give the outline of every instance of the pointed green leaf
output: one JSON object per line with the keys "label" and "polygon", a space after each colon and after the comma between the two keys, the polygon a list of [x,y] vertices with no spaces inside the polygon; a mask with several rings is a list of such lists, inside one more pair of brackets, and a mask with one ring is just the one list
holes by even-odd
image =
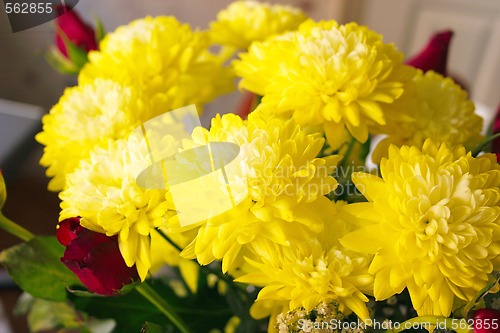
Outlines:
{"label": "pointed green leaf", "polygon": [[69,39],[66,35],[62,30],[58,29],[57,33],[62,39],[67,51],[69,60],[76,67],[78,71],[85,65],[88,60],[87,54],[86,50],[81,48],[69,40]]}
{"label": "pointed green leaf", "polygon": [[63,254],[65,248],[59,244],[55,237],[35,237],[29,241],[0,252],[0,261],[6,268],[13,281],[25,291],[33,296],[47,300],[58,301],[64,301],[67,296],[67,286],[76,285],[80,284],[78,278],[65,266],[60,262],[60,258]]}
{"label": "pointed green leaf", "polygon": [[79,69],[73,63],[66,58],[55,48],[51,48],[49,52],[47,52],[45,57],[50,66],[60,73],[65,74],[79,74]]}
{"label": "pointed green leaf", "polygon": [[98,44],[103,40],[106,34],[103,24],[99,17],[96,17],[95,20],[96,26],[95,35],[97,43]]}
{"label": "pointed green leaf", "polygon": [[77,68],[80,69],[86,64],[88,60],[87,53],[86,51],[68,40],[66,41],[65,39],[65,43],[68,53],[68,55],[70,59]]}

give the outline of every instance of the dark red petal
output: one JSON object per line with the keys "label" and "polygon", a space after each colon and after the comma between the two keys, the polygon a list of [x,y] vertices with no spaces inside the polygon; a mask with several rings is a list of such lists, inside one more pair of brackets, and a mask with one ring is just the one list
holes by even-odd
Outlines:
{"label": "dark red petal", "polygon": [[83,229],[78,235],[78,237],[74,240],[67,246],[64,254],[64,258],[68,259],[72,259],[81,260],[86,257],[93,249],[103,243],[112,242],[117,242],[116,237],[109,237],[104,234],[98,233],[87,229]]}
{"label": "dark red petal", "polygon": [[255,107],[257,96],[253,93],[249,92],[245,92],[241,100],[236,109],[236,114],[240,116],[243,119],[247,119],[248,115],[252,112]]}
{"label": "dark red petal", "polygon": [[435,33],[421,52],[407,60],[406,64],[425,71],[432,70],[446,77],[447,73],[446,68],[450,43],[453,33],[451,30]]}
{"label": "dark red petal", "polygon": [[91,269],[87,267],[81,267],[81,265],[78,261],[72,260],[67,260],[63,258],[61,260],[79,279],[86,287],[86,288],[95,293],[103,295],[113,295],[112,291],[106,289],[95,275]]}
{"label": "dark red petal", "polygon": [[67,247],[61,260],[67,267],[75,273],[83,284],[91,291],[105,295],[111,295],[115,294],[125,285],[139,279],[135,266],[131,267],[127,267],[119,249],[117,236],[110,237],[87,229],[82,228],[77,237],[72,240]]}
{"label": "dark red petal", "polygon": [[[497,111],[494,121],[492,130],[492,134],[495,134],[500,133],[500,106],[499,104]],[[496,154],[497,156],[497,162],[500,162],[500,138],[498,138],[492,141],[492,152]]]}
{"label": "dark red petal", "polygon": [[64,246],[68,246],[71,241],[76,238],[79,232],[83,229],[80,225],[80,217],[69,218],[64,220],[60,222],[56,231],[56,237],[59,242]]}
{"label": "dark red petal", "polygon": [[[478,310],[474,311],[473,317],[474,321],[473,327],[475,333],[496,333],[500,332],[500,327],[499,329],[500,321],[500,311],[488,308],[478,309]],[[492,324],[496,323],[496,325]]]}
{"label": "dark red petal", "polygon": [[93,269],[94,274],[106,289],[115,292],[119,291],[123,286],[139,279],[138,273],[135,266],[129,267],[126,264],[119,250],[117,241],[102,244],[97,247],[90,254],[87,262]]}

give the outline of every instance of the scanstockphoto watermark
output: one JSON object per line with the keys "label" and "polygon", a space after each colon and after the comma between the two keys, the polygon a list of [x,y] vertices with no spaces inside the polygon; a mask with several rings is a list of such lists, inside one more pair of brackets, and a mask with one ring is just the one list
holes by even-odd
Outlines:
{"label": "scanstockphoto watermark", "polygon": [[[359,184],[355,185],[351,179],[351,175],[356,172],[360,172],[361,178],[365,174],[375,174],[374,171],[359,165],[344,165],[333,169],[329,167],[322,165],[311,167],[312,163],[306,163],[305,166],[296,167],[296,166],[279,167],[271,166],[259,169],[258,178],[252,169],[247,171],[246,177],[249,183],[249,187],[258,186],[263,184],[262,179],[268,180],[273,178],[275,182],[267,182],[264,187],[264,195],[276,196],[281,195],[294,196],[302,194],[311,195],[316,195],[320,193],[326,194],[332,192],[338,197],[364,194],[364,184]],[[332,182],[332,178],[336,179],[337,183]]]}
{"label": "scanstockphoto watermark", "polygon": [[372,329],[377,330],[400,330],[423,329],[430,330],[433,326],[427,322],[393,322],[389,320],[380,321],[375,319],[368,319],[364,321],[359,320],[357,321],[343,321],[336,319],[331,319],[330,321],[320,322],[315,322],[305,319],[299,319],[298,325],[299,330],[306,332],[313,330],[318,330],[320,329],[335,332],[350,332],[360,330]]}

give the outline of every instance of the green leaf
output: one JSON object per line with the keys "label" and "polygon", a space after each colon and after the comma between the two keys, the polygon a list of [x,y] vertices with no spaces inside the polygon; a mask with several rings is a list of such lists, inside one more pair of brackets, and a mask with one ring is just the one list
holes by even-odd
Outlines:
{"label": "green leaf", "polygon": [[68,55],[73,64],[79,69],[80,69],[86,64],[88,60],[87,53],[85,50],[80,48],[73,43],[68,40],[65,44],[68,52]]}
{"label": "green leaf", "polygon": [[44,300],[33,297],[27,293],[23,293],[17,302],[14,311],[14,315],[23,315],[27,316],[27,321],[31,332],[38,332],[50,330],[53,331],[61,329],[69,329],[73,332],[86,333],[111,333],[116,325],[114,319],[108,319],[98,320],[94,318],[90,318],[82,313],[78,313],[70,303],[66,301],[62,302],[57,302]]}
{"label": "green leaf", "polygon": [[47,52],[45,57],[47,62],[58,72],[64,74],[78,74],[80,69],[75,66],[72,62],[61,54],[60,51],[55,48],[51,48],[49,52]]}
{"label": "green leaf", "polygon": [[3,251],[0,254],[0,261],[6,268],[13,281],[25,291],[33,296],[47,300],[58,301],[64,301],[67,297],[67,286],[80,284],[78,278],[65,266],[60,261],[60,257],[63,255],[64,247],[58,243],[55,237],[36,237],[25,243],[20,244]]}
{"label": "green leaf", "polygon": [[140,333],[163,333],[165,332],[162,327],[163,326],[153,323],[149,322],[145,322],[141,329]]}
{"label": "green leaf", "polygon": [[[76,308],[96,318],[115,318],[117,326],[113,332],[139,332],[145,322],[151,322],[161,326],[164,331],[171,332],[176,332],[173,326],[161,312],[134,289],[126,295],[113,297],[88,297],[82,298],[74,295],[70,295]],[[165,280],[156,279],[149,282],[151,286],[175,308],[176,313],[184,320],[193,332],[208,332],[212,329],[218,329],[222,330],[232,315],[224,295],[219,295],[216,287],[211,288],[205,283],[199,283],[197,294],[189,294],[185,297],[178,296]],[[200,280],[206,280],[206,275],[200,273]]]}
{"label": "green leaf", "polygon": [[106,34],[104,27],[100,18],[96,17],[95,20],[96,26],[95,35],[97,43],[98,44],[103,40]]}
{"label": "green leaf", "polygon": [[74,309],[66,302],[56,302],[39,299],[35,299],[33,303],[27,318],[28,323],[31,332],[38,332],[62,328],[75,329],[82,327],[82,322],[78,317]]}
{"label": "green leaf", "polygon": [[88,59],[86,50],[81,48],[69,40],[69,39],[63,31],[59,29],[57,33],[62,39],[67,51],[68,57],[70,61],[76,69],[77,72],[87,63]]}
{"label": "green leaf", "polygon": [[0,169],[0,210],[2,209],[5,203],[7,196],[6,188],[5,183],[2,173]]}

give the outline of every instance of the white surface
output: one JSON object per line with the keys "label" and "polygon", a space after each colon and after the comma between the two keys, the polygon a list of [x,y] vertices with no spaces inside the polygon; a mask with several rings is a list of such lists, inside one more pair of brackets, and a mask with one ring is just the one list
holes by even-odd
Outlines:
{"label": "white surface", "polygon": [[0,333],[12,333],[12,330],[5,315],[3,306],[1,302],[0,303]]}
{"label": "white surface", "polygon": [[36,129],[40,127],[40,120],[43,113],[43,109],[39,107],[31,105],[15,102],[3,100],[0,99],[0,168],[4,167],[8,160],[9,155],[18,149],[23,149],[22,144],[35,134]]}
{"label": "white surface", "polygon": [[448,67],[450,73],[464,79],[466,84],[470,87],[472,99],[495,110],[500,103],[500,95],[498,91],[500,84],[500,1],[496,0],[380,0],[357,0],[357,14],[352,18],[384,35],[384,41],[393,42],[408,56],[413,55],[424,46],[431,35],[438,30],[451,29],[455,32],[451,45]]}

